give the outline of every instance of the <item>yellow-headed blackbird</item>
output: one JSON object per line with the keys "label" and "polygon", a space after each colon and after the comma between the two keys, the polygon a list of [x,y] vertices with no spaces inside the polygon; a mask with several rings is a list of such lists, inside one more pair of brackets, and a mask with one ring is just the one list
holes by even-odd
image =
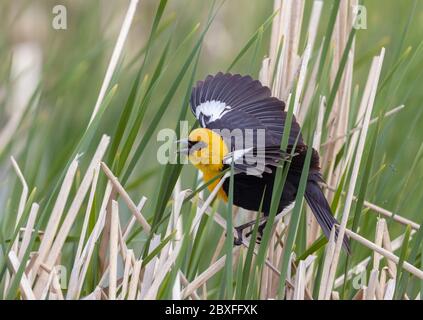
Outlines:
{"label": "yellow-headed blackbird", "polygon": [[[191,108],[201,127],[193,130],[189,135],[186,148],[190,162],[203,173],[203,177],[206,182],[214,177],[233,163],[235,172],[234,181],[233,204],[248,210],[258,211],[263,197],[262,210],[266,218],[269,213],[275,175],[275,167],[284,161],[295,145],[295,148],[278,208],[278,213],[291,204],[295,199],[307,151],[307,147],[302,138],[299,125],[294,118],[292,120],[287,152],[281,152],[280,147],[287,114],[284,110],[285,104],[271,95],[269,88],[248,76],[219,73],[213,76],[209,74],[204,81],[198,81],[192,92],[190,102]],[[319,185],[322,180],[319,165],[319,155],[313,148],[305,196],[306,200],[327,238],[334,225],[338,223],[333,216],[329,205]],[[226,201],[229,188],[229,179],[226,179],[218,193],[218,197]],[[344,238],[343,246],[349,252],[348,239]],[[219,181],[208,185],[212,191]],[[237,230],[242,240],[242,229]],[[253,225],[249,223],[242,226],[242,228]],[[260,225],[261,233],[265,224]]]}

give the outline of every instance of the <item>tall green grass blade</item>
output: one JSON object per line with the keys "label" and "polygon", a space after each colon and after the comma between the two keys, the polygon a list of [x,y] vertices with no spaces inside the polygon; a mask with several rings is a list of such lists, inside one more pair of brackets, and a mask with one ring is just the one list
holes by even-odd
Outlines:
{"label": "tall green grass blade", "polygon": [[230,72],[233,68],[241,59],[248,51],[253,44],[256,43],[260,36],[260,32],[262,34],[271,24],[274,18],[279,11],[280,10],[276,10],[276,11],[272,13],[272,15],[268,18],[266,20],[257,30],[247,42],[234,59],[230,64],[226,71]]}
{"label": "tall green grass blade", "polygon": [[[153,227],[159,222],[162,216],[179,176],[182,169],[182,165],[180,160],[180,156],[178,153],[177,158],[177,164],[167,164],[164,170],[161,183],[159,190],[159,195],[155,204],[155,213],[153,223]],[[189,101],[192,83],[193,83],[196,72],[199,56],[199,52],[196,57],[192,72],[189,81],[179,116],[176,126],[176,131],[179,135],[180,122],[186,117],[188,107],[187,106]]]}
{"label": "tall green grass blade", "polygon": [[[418,281],[420,282],[420,300],[423,300],[423,280]],[[423,245],[420,252],[420,265],[422,269],[423,266]]]}
{"label": "tall green grass blade", "polygon": [[170,47],[172,36],[169,39],[162,53],[149,84],[141,101],[138,107],[135,119],[131,125],[128,136],[123,146],[117,155],[119,156],[119,163],[116,174],[120,174],[123,169],[126,162],[141,128],[141,124],[143,120],[149,104],[154,93],[160,81],[165,74],[170,64],[170,62],[166,64],[166,60],[171,61],[195,33],[198,28],[198,23],[188,34],[182,42],[181,42],[173,53],[171,58],[167,58]]}
{"label": "tall green grass blade", "polygon": [[394,57],[397,58],[394,60],[399,60],[399,57],[404,47],[405,42],[407,38],[408,33],[410,29],[411,24],[415,14],[418,1],[414,0],[413,4],[410,8],[410,12],[407,16],[408,18],[403,30],[403,31],[400,37],[399,36],[400,41],[395,53]]}
{"label": "tall green grass blade", "polygon": [[287,237],[284,246],[282,258],[282,262],[280,280],[278,290],[278,296],[283,300],[285,293],[285,281],[290,261],[290,256],[293,249],[294,244],[299,224],[301,211],[302,209],[302,204],[304,200],[304,195],[308,179],[309,168],[312,152],[312,148],[308,148],[306,156],[304,162],[304,166],[302,170],[300,181],[295,201],[295,205],[291,215],[290,221],[287,232]]}
{"label": "tall green grass blade", "polygon": [[258,31],[259,31],[254,50],[251,60],[249,74],[254,74],[253,69],[254,71],[254,66],[256,65],[258,54],[260,48],[262,43],[263,34],[264,32],[263,27],[260,27]]}
{"label": "tall green grass blade", "polygon": [[[279,166],[276,170],[275,177],[272,194],[270,209],[266,225],[264,229],[260,247],[257,255],[256,264],[260,269],[264,264],[265,256],[270,238],[274,220],[277,213],[280,201],[290,165],[290,162],[285,162],[283,166]],[[291,100],[287,114],[281,144],[281,150],[283,151],[287,150],[289,138],[293,116],[294,99]],[[295,151],[295,146],[293,146],[291,153],[291,158]]]}
{"label": "tall green grass blade", "polygon": [[[418,258],[418,254],[421,253],[421,245],[423,242],[423,228],[420,227],[418,231],[416,233],[413,240],[414,243],[411,249],[408,259],[409,263],[413,264],[414,265],[418,265],[419,260]],[[403,272],[400,277],[400,281],[397,285],[398,297],[403,297],[410,282],[410,274],[406,272]],[[423,266],[423,264],[420,265]]]}
{"label": "tall green grass blade", "polygon": [[254,275],[252,268],[253,264],[253,257],[255,246],[257,239],[259,225],[260,219],[260,214],[262,211],[263,203],[266,190],[264,190],[261,200],[259,209],[257,215],[256,221],[254,225],[253,231],[251,235],[246,257],[244,266],[243,267],[243,273],[241,281],[238,287],[240,288],[239,299],[245,299],[246,297],[250,297],[248,293],[251,286],[251,278],[250,280],[251,275]]}
{"label": "tall green grass blade", "polygon": [[[161,36],[175,21],[176,15],[171,13],[158,27],[153,30],[153,27],[150,33],[151,37],[151,41],[148,41],[146,45],[142,48],[139,51],[128,63],[125,67],[126,69],[131,70],[134,66],[141,58],[145,54],[144,58],[146,58],[146,54],[150,49],[150,44],[151,44]],[[154,17],[158,17],[158,11]],[[161,21],[162,17],[160,17]],[[154,27],[154,22],[153,25]]]}
{"label": "tall green grass blade", "polygon": [[0,267],[0,279],[2,279],[4,274],[6,270],[6,266],[8,258],[8,254],[12,248],[15,239],[18,237],[20,230],[24,225],[28,218],[32,204],[34,201],[37,191],[35,187],[29,195],[22,214],[20,219],[16,222],[16,227],[13,227],[13,231],[8,238],[14,240],[9,242],[9,244],[6,249],[6,240],[2,241],[2,246],[4,249],[2,250],[3,256],[1,260]]}
{"label": "tall green grass blade", "polygon": [[231,165],[230,176],[226,214],[226,235],[225,250],[226,254],[225,267],[225,281],[222,287],[226,287],[226,299],[233,299],[233,270],[232,272],[233,264],[233,253],[232,255],[234,241],[233,226],[233,221],[232,212],[233,204],[234,182],[234,163],[235,161],[233,157]]}
{"label": "tall green grass blade", "polygon": [[154,249],[143,259],[142,266],[144,267],[155,257],[159,255],[164,247],[175,237],[176,231],[173,231]]}
{"label": "tall green grass blade", "polygon": [[[152,89],[162,71],[163,66],[166,60],[170,45],[172,39],[169,39],[163,51],[156,68],[150,81],[149,87],[148,87],[140,105],[137,111],[137,115],[131,129],[130,130],[127,138],[123,146],[117,155],[119,156],[119,161],[116,167],[116,173],[118,176],[123,169],[124,165],[127,160],[133,145],[139,132],[147,107],[148,103],[150,100]],[[131,108],[130,112],[132,112],[132,108],[134,107],[135,97],[135,91],[130,103]],[[127,119],[122,119],[123,128],[125,128],[130,114],[128,111]],[[123,132],[120,132],[121,136],[123,136]],[[111,156],[114,156],[114,153],[111,153]]]}
{"label": "tall green grass blade", "polygon": [[137,93],[140,82],[142,68],[141,67],[137,74],[130,93],[124,108],[122,110],[121,117],[120,115],[118,125],[116,131],[114,135],[110,149],[109,158],[109,162],[116,156],[117,150],[121,140],[124,134],[125,128],[128,122],[134,106]]}
{"label": "tall green grass blade", "polygon": [[397,285],[395,289],[395,293],[394,296],[396,300],[402,299],[405,289],[403,286],[406,283],[400,280],[403,273],[403,267],[405,260],[406,262],[408,252],[410,236],[411,232],[411,226],[408,225],[404,234],[404,237],[399,257],[399,261],[397,267],[396,283]]}
{"label": "tall green grass blade", "polygon": [[322,76],[326,59],[330,46],[330,44],[338,12],[340,4],[340,1],[334,1],[332,5],[331,13],[326,30],[322,50],[321,56],[320,60],[317,74],[316,83],[319,83]]}

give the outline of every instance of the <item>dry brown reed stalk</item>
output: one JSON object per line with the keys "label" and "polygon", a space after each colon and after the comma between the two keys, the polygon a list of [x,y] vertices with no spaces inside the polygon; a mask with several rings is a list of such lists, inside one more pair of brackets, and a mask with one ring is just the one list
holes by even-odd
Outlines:
{"label": "dry brown reed stalk", "polygon": [[[386,221],[383,219],[378,219],[376,226],[375,244],[380,247],[382,246],[383,237],[385,230]],[[380,263],[382,256],[375,251],[374,253],[373,262],[373,269],[379,270]]]}
{"label": "dry brown reed stalk", "polygon": [[111,220],[110,229],[109,252],[109,286],[108,295],[110,300],[115,300],[117,295],[116,293],[117,281],[117,276],[118,240],[119,217],[119,213],[118,204],[114,199],[112,202]]}

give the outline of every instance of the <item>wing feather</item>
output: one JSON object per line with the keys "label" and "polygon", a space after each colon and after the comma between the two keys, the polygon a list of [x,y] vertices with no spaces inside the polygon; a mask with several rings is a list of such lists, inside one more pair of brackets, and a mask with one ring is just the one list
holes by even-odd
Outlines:
{"label": "wing feather", "polygon": [[[241,130],[245,135],[247,129],[254,130],[265,129],[265,147],[266,155],[265,159],[266,165],[275,166],[281,158],[280,153],[274,150],[279,150],[280,144],[285,125],[286,114],[284,110],[285,104],[280,100],[271,96],[270,89],[251,77],[219,72],[215,75],[208,75],[204,81],[198,81],[192,91],[190,102],[192,111],[202,126],[214,130],[221,130],[226,129],[230,131],[237,129]],[[288,143],[292,146],[298,138],[297,145],[303,144],[299,126],[294,117],[292,122],[290,135]],[[231,146],[231,151],[235,151],[232,137],[224,137],[225,141]],[[245,165],[242,171],[249,166]],[[258,145],[253,147],[257,149]]]}

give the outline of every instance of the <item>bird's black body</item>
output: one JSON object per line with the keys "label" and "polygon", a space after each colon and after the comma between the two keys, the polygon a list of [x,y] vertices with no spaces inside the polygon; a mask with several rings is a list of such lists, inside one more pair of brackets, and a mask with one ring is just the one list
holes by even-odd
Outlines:
{"label": "bird's black body", "polygon": [[[274,174],[264,173],[262,178],[244,173],[241,173],[234,176],[234,184],[233,201],[234,205],[241,207],[247,210],[255,211],[259,211],[262,198],[264,194],[262,208],[262,212],[267,216],[270,211],[270,206],[274,183]],[[278,212],[280,212],[294,201],[298,187],[298,181],[297,177],[293,176],[292,177],[288,176],[287,180],[284,186],[283,193],[278,208]],[[229,181],[228,179],[223,183],[223,189],[227,195],[229,191]]]}
{"label": "bird's black body", "polygon": [[[214,76],[209,76],[203,81],[199,81],[193,89],[191,97],[191,109],[202,127],[212,130],[240,130],[245,137],[248,130],[265,129],[265,146],[256,146],[251,150],[247,148],[238,149],[231,144],[233,137],[222,136],[223,140],[231,146],[229,151],[233,154],[238,150],[246,151],[245,160],[234,164],[235,169],[233,198],[234,204],[247,210],[258,211],[264,193],[262,211],[265,215],[269,214],[272,194],[276,171],[275,167],[283,161],[285,156],[295,148],[294,152],[279,204],[278,211],[279,213],[295,200],[307,151],[307,147],[302,139],[300,127],[293,116],[288,142],[287,153],[280,152],[280,147],[287,115],[284,109],[284,103],[271,95],[270,89],[264,86],[258,81],[246,76],[219,73]],[[308,180],[304,196],[322,229],[327,238],[337,221],[333,216],[329,205],[319,185],[322,180],[319,165],[319,156],[316,150],[312,150]],[[247,159],[247,153],[255,156],[258,149],[265,151],[264,163],[266,171],[251,173],[252,165]],[[222,189],[228,194],[229,186],[229,179],[224,182]],[[344,248],[349,251],[348,239],[344,238]],[[255,143],[259,140],[254,136]]]}
{"label": "bird's black body", "polygon": [[[269,215],[271,199],[273,191],[275,176],[275,170],[269,173],[264,172],[261,177],[239,173],[234,176],[234,187],[233,198],[234,204],[247,210],[256,211],[260,209],[261,200],[264,194],[262,207],[262,211],[265,215]],[[279,201],[278,212],[280,212],[292,203],[295,199],[299,184],[302,167],[306,152],[306,148],[301,154],[297,154],[292,160],[284,186],[280,202]],[[310,168],[309,180],[317,183],[321,179],[318,170],[318,157],[317,152],[313,152],[313,157]],[[229,191],[229,178],[223,183],[223,189],[227,195]]]}

